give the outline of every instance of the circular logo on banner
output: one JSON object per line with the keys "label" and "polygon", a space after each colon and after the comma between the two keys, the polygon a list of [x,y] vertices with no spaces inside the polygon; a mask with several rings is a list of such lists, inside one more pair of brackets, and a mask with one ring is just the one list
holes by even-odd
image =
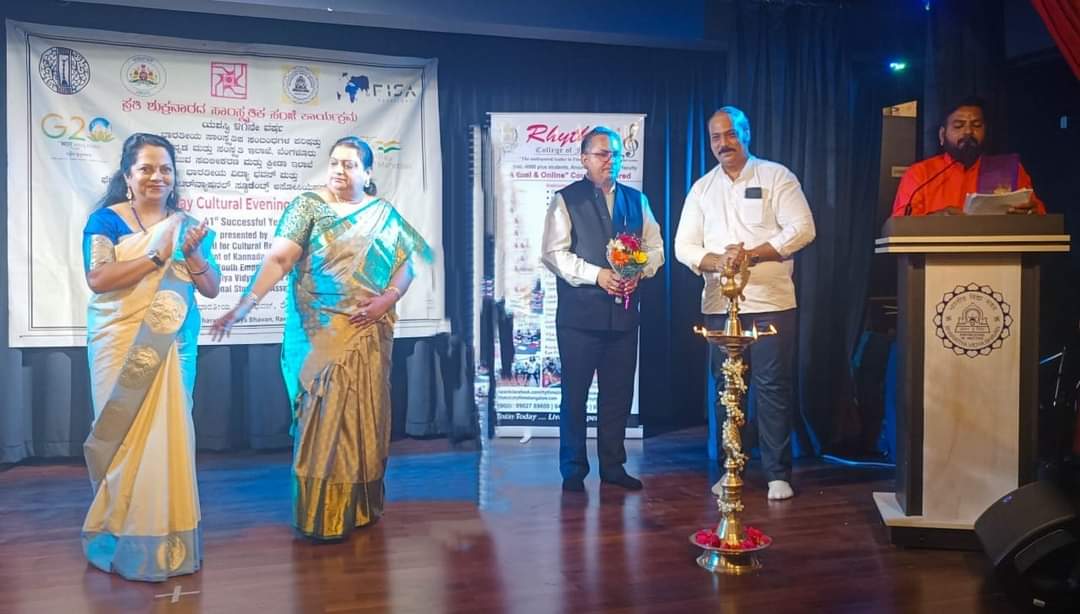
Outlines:
{"label": "circular logo on banner", "polygon": [[519,136],[517,130],[512,125],[504,124],[501,129],[499,137],[500,137],[502,151],[507,154],[515,149],[518,143]]}
{"label": "circular logo on banner", "polygon": [[101,117],[96,117],[89,121],[88,128],[87,137],[90,141],[100,143],[111,142],[115,137],[111,128],[111,123],[107,118]]}
{"label": "circular logo on banner", "polygon": [[933,319],[936,335],[947,349],[951,349],[955,354],[975,357],[988,354],[1001,347],[1004,340],[1009,337],[1012,320],[1010,305],[1004,301],[1003,295],[989,286],[972,283],[965,286],[957,286],[950,292],[946,293],[938,304]]}
{"label": "circular logo on banner", "polygon": [[166,82],[166,72],[164,66],[153,57],[144,55],[136,55],[128,59],[123,66],[121,78],[125,88],[136,95],[145,97],[154,95],[164,87]]}
{"label": "circular logo on banner", "polygon": [[289,99],[298,104],[307,104],[316,98],[319,86],[318,79],[314,72],[305,66],[293,66],[285,75],[283,79],[283,88]]}
{"label": "circular logo on banner", "polygon": [[83,89],[90,82],[90,68],[89,63],[83,55],[72,49],[61,47],[51,47],[42,54],[39,63],[39,75],[43,82],[53,91],[62,95],[72,95]]}

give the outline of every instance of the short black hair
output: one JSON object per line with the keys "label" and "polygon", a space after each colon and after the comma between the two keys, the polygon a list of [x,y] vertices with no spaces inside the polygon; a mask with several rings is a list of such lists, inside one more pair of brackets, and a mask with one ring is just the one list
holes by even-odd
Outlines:
{"label": "short black hair", "polygon": [[724,114],[728,116],[739,137],[745,147],[749,147],[751,139],[751,132],[749,120],[744,112],[736,107],[728,105],[718,108],[710,118],[709,122],[719,114]]}
{"label": "short black hair", "polygon": [[983,98],[974,95],[970,95],[954,100],[951,105],[945,108],[939,125],[945,128],[949,117],[957,110],[962,107],[977,107],[982,111],[985,119],[987,112],[986,103]]}
{"label": "short black hair", "polygon": [[583,155],[587,153],[587,149],[592,139],[598,136],[608,136],[610,141],[618,141],[621,149],[622,142],[622,138],[619,133],[605,126],[597,126],[586,133],[583,137],[581,144],[581,154]]}

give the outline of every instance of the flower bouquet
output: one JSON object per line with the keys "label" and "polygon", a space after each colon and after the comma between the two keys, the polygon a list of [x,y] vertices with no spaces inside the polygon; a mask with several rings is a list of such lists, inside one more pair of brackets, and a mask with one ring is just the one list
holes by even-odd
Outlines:
{"label": "flower bouquet", "polygon": [[[648,255],[642,248],[642,243],[640,237],[629,233],[619,233],[608,242],[607,249],[607,260],[617,274],[624,279],[630,279],[641,273],[648,261]],[[630,294],[628,293],[621,296],[624,308],[628,310]]]}

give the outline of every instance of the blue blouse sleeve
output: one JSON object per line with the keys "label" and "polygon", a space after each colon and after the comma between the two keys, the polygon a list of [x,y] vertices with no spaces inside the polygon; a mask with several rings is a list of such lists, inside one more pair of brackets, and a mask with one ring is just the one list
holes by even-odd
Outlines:
{"label": "blue blouse sleeve", "polygon": [[93,212],[89,217],[83,231],[84,236],[99,235],[107,237],[115,244],[120,237],[132,233],[125,221],[114,210],[104,207]]}

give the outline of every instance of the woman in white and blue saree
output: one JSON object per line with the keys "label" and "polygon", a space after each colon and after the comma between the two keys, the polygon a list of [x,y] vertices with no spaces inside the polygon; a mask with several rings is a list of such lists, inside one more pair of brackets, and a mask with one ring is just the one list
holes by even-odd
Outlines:
{"label": "woman in white and blue saree", "polygon": [[92,292],[88,308],[87,339],[94,412],[93,429],[83,447],[95,496],[82,528],[83,550],[92,565],[132,580],[157,581],[197,571],[201,565],[200,512],[195,470],[195,441],[191,413],[200,318],[194,292],[213,298],[218,292],[220,274],[210,249],[213,240],[207,228],[176,208],[174,149],[168,141],[155,135],[135,134],[125,142],[120,166],[100,207],[90,216],[84,230],[84,267]]}

